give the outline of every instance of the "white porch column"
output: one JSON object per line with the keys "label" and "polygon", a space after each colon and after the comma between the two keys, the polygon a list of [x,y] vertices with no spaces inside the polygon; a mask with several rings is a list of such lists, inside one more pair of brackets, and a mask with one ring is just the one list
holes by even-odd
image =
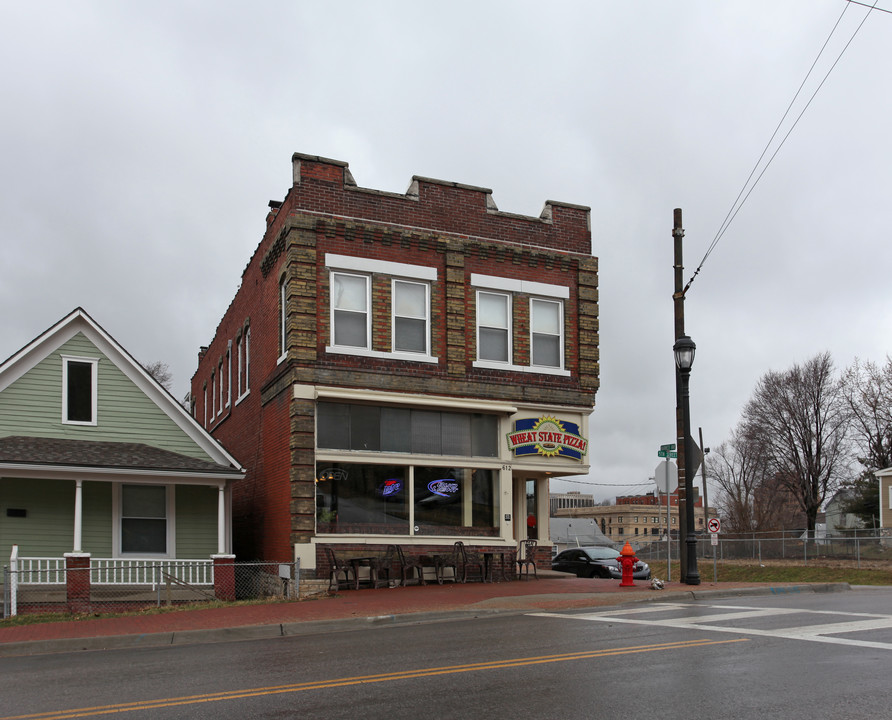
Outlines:
{"label": "white porch column", "polygon": [[226,527],[225,496],[225,484],[221,484],[218,489],[218,543],[217,554],[222,555],[226,553],[225,533]]}
{"label": "white porch column", "polygon": [[82,553],[82,517],[83,513],[82,506],[82,480],[76,480],[74,516],[74,528],[73,553]]}

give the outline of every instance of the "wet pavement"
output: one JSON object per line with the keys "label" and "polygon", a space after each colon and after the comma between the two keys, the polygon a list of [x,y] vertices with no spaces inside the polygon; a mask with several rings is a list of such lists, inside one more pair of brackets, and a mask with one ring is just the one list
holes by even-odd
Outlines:
{"label": "wet pavement", "polygon": [[584,579],[543,570],[538,579],[491,583],[467,583],[352,590],[343,590],[335,595],[308,599],[196,609],[183,609],[160,613],[108,616],[0,628],[0,656],[6,656],[114,648],[212,642],[351,630],[361,626],[440,621],[499,613],[521,613],[529,611],[577,609],[653,601],[678,601],[760,594],[849,590],[847,583],[814,584],[704,583],[697,586],[666,582],[662,590],[652,589],[649,581],[636,581],[635,587],[621,587],[617,579]]}

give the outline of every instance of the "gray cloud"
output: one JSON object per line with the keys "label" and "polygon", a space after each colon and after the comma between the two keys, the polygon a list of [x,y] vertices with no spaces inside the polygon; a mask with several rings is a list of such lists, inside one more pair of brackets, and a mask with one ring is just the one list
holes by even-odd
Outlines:
{"label": "gray cloud", "polygon": [[[592,421],[590,486],[556,482],[556,488],[591,489],[601,498],[647,483],[657,462],[656,449],[674,437],[672,342],[672,210],[684,208],[688,275],[693,271],[845,3],[686,1],[671,3],[453,3],[443,6],[407,3],[341,4],[162,2],[148,4],[39,2],[3,5],[0,27],[0,85],[3,91],[0,142],[0,303],[5,317],[0,353],[5,358],[76,306],[82,306],[140,360],[169,363],[177,396],[186,393],[199,346],[208,342],[262,233],[267,200],[282,198],[290,181],[290,155],[296,150],[346,160],[361,186],[404,192],[413,173],[491,187],[500,209],[537,216],[547,197],[592,206],[593,251],[601,260],[602,386]],[[699,345],[692,381],[693,420],[713,446],[726,436],[759,376],[828,349],[843,366],[856,357],[884,360],[890,335],[889,244],[890,93],[884,91],[892,15],[872,14],[689,290],[686,329]],[[840,38],[847,40],[866,11],[852,6],[844,16]],[[815,76],[821,78],[842,46],[837,40]]]}

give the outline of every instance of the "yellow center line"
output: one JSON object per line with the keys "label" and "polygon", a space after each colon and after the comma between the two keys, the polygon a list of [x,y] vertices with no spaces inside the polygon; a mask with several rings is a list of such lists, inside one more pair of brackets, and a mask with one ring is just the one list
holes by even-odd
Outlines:
{"label": "yellow center line", "polygon": [[484,670],[493,670],[549,663],[608,657],[620,655],[682,649],[747,641],[747,637],[727,640],[696,640],[549,655],[429,668],[282,685],[135,702],[3,717],[0,720],[61,720],[211,702],[248,698],[261,696],[393,681]]}

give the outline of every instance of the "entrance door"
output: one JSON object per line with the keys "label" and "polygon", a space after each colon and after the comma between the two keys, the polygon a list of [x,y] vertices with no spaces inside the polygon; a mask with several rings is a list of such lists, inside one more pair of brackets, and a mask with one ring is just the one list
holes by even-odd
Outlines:
{"label": "entrance door", "polygon": [[526,505],[526,524],[527,526],[526,537],[530,539],[539,539],[538,496],[537,481],[533,479],[527,479],[525,483]]}

